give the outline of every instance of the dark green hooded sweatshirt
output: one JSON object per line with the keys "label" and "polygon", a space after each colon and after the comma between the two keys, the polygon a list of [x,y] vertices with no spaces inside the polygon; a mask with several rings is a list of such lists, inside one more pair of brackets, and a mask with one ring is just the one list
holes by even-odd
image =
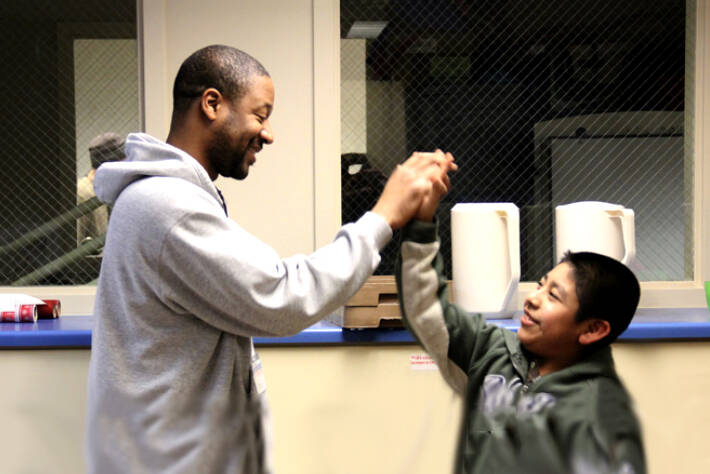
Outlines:
{"label": "dark green hooded sweatshirt", "polygon": [[569,473],[606,473],[641,474],[646,472],[640,428],[629,396],[615,371],[609,346],[598,349],[570,367],[538,378],[529,378],[530,356],[521,346],[514,332],[486,322],[482,316],[470,314],[449,301],[446,277],[442,273],[443,266],[435,224],[413,221],[402,232],[402,239],[396,274],[402,312],[407,325],[437,364],[444,378],[455,391],[464,397],[464,410],[455,465],[455,473],[533,473],[546,474]]}

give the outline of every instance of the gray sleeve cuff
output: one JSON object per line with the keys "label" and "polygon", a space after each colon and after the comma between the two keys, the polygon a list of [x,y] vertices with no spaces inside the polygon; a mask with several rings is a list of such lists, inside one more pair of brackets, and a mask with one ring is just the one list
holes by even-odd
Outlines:
{"label": "gray sleeve cuff", "polygon": [[393,231],[383,217],[376,213],[368,211],[357,221],[357,225],[362,225],[371,230],[372,234],[373,240],[379,251],[381,251],[388,243],[392,239]]}

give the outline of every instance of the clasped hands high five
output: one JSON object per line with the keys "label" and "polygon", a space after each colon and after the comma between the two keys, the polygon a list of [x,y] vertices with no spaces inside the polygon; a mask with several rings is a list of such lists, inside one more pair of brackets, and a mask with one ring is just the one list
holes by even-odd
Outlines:
{"label": "clasped hands high five", "polygon": [[457,170],[458,166],[454,162],[454,157],[449,153],[438,149],[434,152],[415,152],[403,163],[398,165],[390,176],[378,201],[372,211],[382,216],[388,223],[392,229],[397,229],[402,227],[413,218],[426,221],[432,220],[441,197],[447,193],[450,187],[449,172]]}

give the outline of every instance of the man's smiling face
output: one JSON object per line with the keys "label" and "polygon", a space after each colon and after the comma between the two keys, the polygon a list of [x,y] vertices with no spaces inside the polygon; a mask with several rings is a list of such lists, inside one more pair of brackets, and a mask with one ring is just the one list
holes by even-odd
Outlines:
{"label": "man's smiling face", "polygon": [[256,161],[256,155],[265,144],[273,143],[273,136],[269,120],[273,108],[274,98],[274,87],[271,78],[267,76],[254,76],[250,82],[249,87],[244,95],[232,102],[224,101],[225,112],[220,118],[220,122],[207,151],[208,159],[216,173],[225,177],[231,177],[237,179],[243,179],[248,175],[249,169]]}

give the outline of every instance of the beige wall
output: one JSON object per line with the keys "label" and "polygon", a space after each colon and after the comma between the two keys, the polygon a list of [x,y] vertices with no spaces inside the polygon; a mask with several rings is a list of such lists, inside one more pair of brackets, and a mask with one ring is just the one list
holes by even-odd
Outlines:
{"label": "beige wall", "polygon": [[[381,346],[357,346],[297,347],[259,347],[265,368],[275,436],[275,465],[277,474],[422,474],[451,472],[460,405],[436,371],[413,371],[409,362],[410,355],[422,353],[416,345]],[[0,457],[0,473],[83,473],[83,433],[85,420],[86,380],[90,351],[83,350],[6,350],[0,358],[0,371],[3,375],[3,389],[0,393],[0,413],[3,453]],[[710,388],[710,342],[670,343],[618,343],[614,348],[618,369],[634,398],[643,426],[650,474],[695,474],[710,471],[710,453],[705,446],[710,438],[710,412],[707,408]]]}
{"label": "beige wall", "polygon": [[340,60],[341,81],[340,85],[341,105],[341,153],[368,153],[367,132],[367,114],[366,61],[366,39],[340,39]]}
{"label": "beige wall", "polygon": [[706,449],[710,437],[710,411],[708,407],[710,388],[710,342],[677,343],[617,343],[614,347],[614,355],[618,371],[635,400],[637,410],[641,418],[650,473],[694,474],[710,472],[710,450]]}
{"label": "beige wall", "polygon": [[228,0],[203,0],[196,2],[189,0],[144,0],[144,28],[146,119],[146,132],[165,139],[169,126],[172,82],[181,63],[189,54],[206,45],[220,43],[238,47],[259,59],[270,73],[276,88],[275,107],[271,120],[275,138],[274,144],[263,149],[247,180],[239,181],[219,179],[216,184],[225,194],[231,216],[254,235],[266,241],[284,256],[314,249],[314,171],[313,22],[313,2],[304,0],[243,0],[237,4]]}
{"label": "beige wall", "polygon": [[3,453],[0,457],[0,474],[10,474],[79,473],[84,472],[82,450],[89,354],[89,350],[29,350],[25,351],[3,350],[0,354],[0,372],[3,378],[0,394],[0,435],[3,441]]}
{"label": "beige wall", "polygon": [[[265,365],[275,427],[276,465],[277,473],[336,473],[340,474],[373,473],[450,473],[461,403],[441,380],[437,371],[415,372],[409,367],[409,355],[422,353],[417,345],[402,346],[378,346],[295,348],[260,348]],[[710,452],[705,448],[710,434],[710,413],[707,395],[710,391],[710,365],[702,362],[710,360],[710,342],[626,343],[615,343],[614,355],[619,373],[633,397],[641,419],[650,474],[693,474],[710,471]]]}

